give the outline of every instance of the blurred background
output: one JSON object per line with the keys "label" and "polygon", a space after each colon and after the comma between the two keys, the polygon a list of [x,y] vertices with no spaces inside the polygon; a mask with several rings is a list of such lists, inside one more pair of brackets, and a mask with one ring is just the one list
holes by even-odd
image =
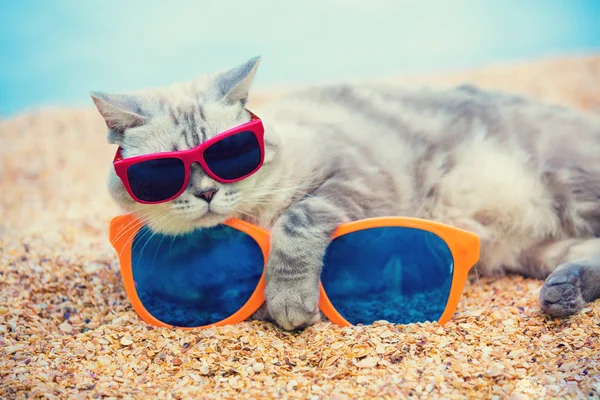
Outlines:
{"label": "blurred background", "polygon": [[43,106],[90,107],[89,90],[125,91],[190,79],[198,74],[228,68],[260,53],[264,57],[256,82],[258,88],[287,83],[303,83],[357,78],[406,75],[459,70],[560,55],[594,54],[600,52],[600,0],[455,0],[451,1],[363,0],[305,0],[296,2],[271,0],[234,1],[230,0],[85,0],[18,0],[0,0],[0,118]]}

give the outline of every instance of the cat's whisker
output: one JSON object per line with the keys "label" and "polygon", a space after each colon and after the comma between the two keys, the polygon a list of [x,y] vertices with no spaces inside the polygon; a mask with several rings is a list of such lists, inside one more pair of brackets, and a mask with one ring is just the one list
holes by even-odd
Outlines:
{"label": "cat's whisker", "polygon": [[[128,222],[119,233],[119,234],[115,236],[114,241],[118,241],[126,235],[136,230],[137,222],[136,220],[131,220],[133,221]],[[143,218],[137,218],[142,221],[144,225],[148,223],[150,221]]]}
{"label": "cat's whisker", "polygon": [[[163,234],[157,246],[156,247],[155,255],[154,256],[152,265],[154,265],[156,258],[158,254],[158,252],[163,241],[166,236],[167,238],[167,235]],[[172,219],[168,221],[172,221],[173,218],[170,218]],[[174,234],[173,236],[175,236]]]}
{"label": "cat's whisker", "polygon": [[268,182],[272,183],[293,182],[293,183],[302,182],[309,182],[313,183],[317,181],[315,178],[325,175],[320,171],[315,171],[311,173],[304,174],[300,177],[295,178],[291,177],[287,178],[283,177],[280,179],[274,179]]}
{"label": "cat's whisker", "polygon": [[318,187],[319,183],[320,182],[311,182],[303,185],[295,182],[269,182],[269,184],[267,185],[260,185],[259,187],[262,189],[279,189],[283,188],[292,189],[297,189],[314,187]]}
{"label": "cat's whisker", "polygon": [[[173,236],[172,234],[172,239],[171,244],[169,248],[169,253],[172,249],[172,245],[173,247],[174,242],[178,235],[174,234]],[[178,228],[178,231],[181,231],[181,228],[184,226],[185,222],[186,221],[181,221],[181,222]]]}
{"label": "cat's whisker", "polygon": [[152,220],[152,225],[156,228],[158,228],[155,230],[163,230],[167,225],[169,223],[173,220],[178,216],[171,213],[166,213],[157,218]]}
{"label": "cat's whisker", "polygon": [[241,210],[235,208],[231,210],[235,213],[238,213],[250,218],[255,218],[256,216]]}
{"label": "cat's whisker", "polygon": [[[282,199],[275,199],[271,198],[267,193],[260,197],[261,192],[256,198],[244,199],[237,204],[250,205],[278,205],[282,203]],[[308,193],[302,192],[297,190],[297,194],[309,197],[318,197]],[[317,198],[325,199],[330,198],[330,196],[321,195]]]}
{"label": "cat's whisker", "polygon": [[278,185],[274,185],[266,186],[268,185],[260,186],[257,188],[263,192],[280,191],[290,191],[305,190],[318,187],[318,185],[310,184],[312,185],[290,185],[276,184]]}
{"label": "cat's whisker", "polygon": [[[159,233],[158,231],[153,231],[149,228],[140,238],[140,242],[144,236],[147,232],[151,233],[149,237],[147,237],[145,242],[140,251],[140,257],[143,252],[148,244],[156,234],[160,234]],[[167,214],[160,217],[156,220],[156,222],[161,221],[170,220],[168,219],[173,217],[172,216]],[[133,251],[133,245],[132,247],[132,253]]]}
{"label": "cat's whisker", "polygon": [[300,194],[304,196],[308,195],[312,195],[311,193],[296,189],[277,189],[275,190],[269,190],[258,192],[252,193],[250,197],[254,197],[258,199],[265,198],[270,198],[278,195],[282,195],[288,194],[292,196]]}
{"label": "cat's whisker", "polygon": [[[137,239],[141,240],[145,237],[144,236],[148,235],[151,230],[149,229],[145,231],[144,231],[140,237]],[[128,229],[127,229],[128,231],[133,233],[134,230],[137,235],[137,231],[138,232],[135,228],[135,224],[131,224],[134,226],[132,226]],[[134,245],[132,242],[132,252],[134,249]]]}
{"label": "cat's whisker", "polygon": [[[126,250],[127,246],[126,246],[118,253],[118,257],[120,258],[125,250]],[[133,254],[135,248],[135,244],[132,242],[130,245],[132,254]],[[148,234],[149,230],[143,232],[141,236],[139,237],[140,241],[144,236]],[[135,236],[135,235],[133,235],[129,238],[134,240]],[[136,229],[135,233],[136,234],[140,231],[138,231]]]}

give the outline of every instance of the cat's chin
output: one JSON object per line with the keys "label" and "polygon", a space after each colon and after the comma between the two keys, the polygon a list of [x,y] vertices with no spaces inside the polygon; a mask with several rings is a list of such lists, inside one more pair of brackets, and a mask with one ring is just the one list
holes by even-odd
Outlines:
{"label": "cat's chin", "polygon": [[167,218],[163,215],[149,220],[148,223],[149,228],[154,232],[169,235],[179,235],[188,233],[198,228],[206,228],[216,226],[226,221],[230,216],[209,211],[200,217],[193,217],[187,218],[183,216],[178,216],[171,218]]}
{"label": "cat's chin", "polygon": [[229,217],[229,215],[219,214],[212,211],[209,211],[201,217],[190,220],[187,222],[195,228],[205,228],[215,226],[220,224],[226,221]]}

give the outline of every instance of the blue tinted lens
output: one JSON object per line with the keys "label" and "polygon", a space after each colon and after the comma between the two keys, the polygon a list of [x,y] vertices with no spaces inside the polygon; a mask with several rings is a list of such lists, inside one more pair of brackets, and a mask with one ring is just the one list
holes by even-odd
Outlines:
{"label": "blue tinted lens", "polygon": [[185,178],[185,168],[184,164],[181,160],[174,158],[165,158],[141,162],[131,165],[127,170],[128,180],[133,193],[140,199],[144,201],[154,202],[169,199],[177,194],[184,184]]}
{"label": "blue tinted lens", "polygon": [[204,153],[204,160],[212,172],[220,178],[228,180],[232,180],[240,178],[249,174],[255,170],[260,163],[261,155],[260,146],[255,135],[250,131],[244,131],[220,140],[206,149]]}
{"label": "blue tinted lens", "polygon": [[446,243],[437,235],[423,230],[400,227],[381,227],[354,232],[334,239],[327,250],[322,274],[322,284],[332,304],[345,319],[353,324],[370,324],[378,320],[385,320],[392,323],[404,324],[438,320],[445,309],[450,291],[453,273],[453,257]]}
{"label": "blue tinted lens", "polygon": [[198,229],[186,235],[168,236],[153,233],[146,227],[142,228],[135,237],[132,246],[132,273],[138,297],[148,312],[159,320],[167,324],[182,327],[194,327],[212,324],[233,315],[247,302],[256,288],[263,272],[264,260],[260,247],[249,235],[226,226],[219,226],[214,228]]}

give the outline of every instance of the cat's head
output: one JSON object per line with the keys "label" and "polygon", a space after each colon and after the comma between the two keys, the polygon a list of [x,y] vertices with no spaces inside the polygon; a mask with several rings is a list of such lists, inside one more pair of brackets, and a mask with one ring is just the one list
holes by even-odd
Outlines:
{"label": "cat's head", "polygon": [[[189,149],[227,130],[248,122],[251,118],[245,107],[249,91],[260,60],[256,57],[237,67],[224,72],[204,76],[192,81],[173,85],[169,87],[128,94],[108,94],[92,91],[92,98],[98,110],[105,120],[109,130],[109,142],[121,146],[123,158],[160,152]],[[266,138],[265,161],[263,167],[253,175],[241,181],[228,184],[220,183],[209,177],[197,162],[192,165],[189,182],[184,192],[172,201],[156,204],[142,204],[134,201],[128,193],[112,167],[109,179],[109,190],[113,198],[126,210],[133,213],[147,222],[154,231],[174,234],[183,233],[198,227],[214,226],[231,217],[245,215],[252,205],[247,202],[265,174],[274,156]]]}

